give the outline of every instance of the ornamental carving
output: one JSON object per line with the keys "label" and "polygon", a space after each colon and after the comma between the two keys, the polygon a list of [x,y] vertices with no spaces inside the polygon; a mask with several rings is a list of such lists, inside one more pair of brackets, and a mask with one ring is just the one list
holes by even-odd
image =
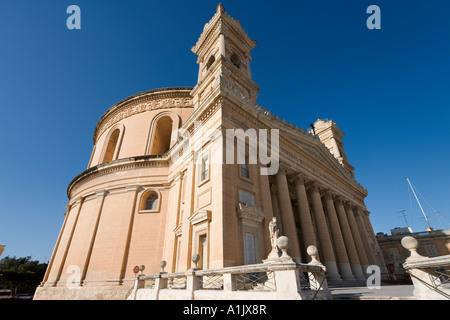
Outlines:
{"label": "ornamental carving", "polygon": [[190,96],[186,97],[157,98],[151,99],[144,102],[132,104],[127,105],[113,112],[107,116],[105,121],[101,124],[94,138],[96,139],[100,136],[111,127],[118,122],[126,118],[143,112],[161,109],[178,108],[188,108],[193,107],[192,100]]}

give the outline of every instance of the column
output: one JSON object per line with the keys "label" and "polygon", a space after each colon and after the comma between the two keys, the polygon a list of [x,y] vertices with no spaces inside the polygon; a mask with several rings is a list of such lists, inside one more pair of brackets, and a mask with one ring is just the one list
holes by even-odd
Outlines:
{"label": "column", "polygon": [[337,268],[335,256],[333,250],[330,234],[328,228],[327,223],[323,209],[320,193],[317,184],[313,183],[311,186],[310,191],[312,201],[313,209],[317,230],[319,242],[319,253],[320,251],[323,258],[323,264],[326,266],[329,280],[335,280],[339,281],[343,279],[341,279]]}
{"label": "column", "polygon": [[[66,205],[66,211],[64,220],[63,225],[59,234],[55,247],[48,265],[46,271],[44,275],[44,278],[40,285],[41,286],[47,283],[50,273],[54,271],[52,270],[53,266],[53,262],[58,252],[61,239],[65,231],[66,223],[67,223],[70,210],[70,205]],[[56,285],[56,281],[54,284]]]}
{"label": "column", "polygon": [[224,56],[224,58],[226,54],[225,51],[225,37],[223,33],[220,33],[219,38],[219,51],[220,55]]}
{"label": "column", "polygon": [[78,218],[84,201],[84,196],[80,196],[76,201],[78,204],[78,209],[76,213],[72,227],[70,231],[69,237],[64,251],[62,259],[59,265],[59,269],[54,283],[56,284],[60,279],[65,263],[69,249],[71,245],[71,243],[75,229],[76,229],[77,225]]}
{"label": "column", "polygon": [[367,229],[362,219],[362,213],[360,209],[356,207],[355,214],[356,222],[360,231],[362,241],[365,248],[369,263],[372,265],[378,265],[375,259],[372,246],[371,245],[368,236]]}
{"label": "column", "polygon": [[332,196],[328,190],[324,196],[326,211],[327,213],[333,241],[336,252],[336,255],[339,266],[340,273],[343,280],[355,280],[354,276],[353,276],[343,238],[337,215]]}
{"label": "column", "polygon": [[84,281],[86,276],[88,267],[92,252],[96,236],[100,219],[101,214],[105,197],[107,193],[107,190],[102,189],[95,192],[96,194],[96,200],[98,207],[97,211],[97,215],[91,237],[89,246],[88,251],[82,265],[82,269],[80,281],[80,284],[83,284]]}
{"label": "column", "polygon": [[369,217],[369,213],[367,210],[363,215],[363,221],[370,231],[370,234],[374,242],[376,249],[376,253],[379,259],[381,264],[380,266],[382,270],[382,274],[383,273],[387,274],[388,272],[385,261],[384,260],[383,254],[380,248],[376,237],[371,223]]}
{"label": "column", "polygon": [[111,272],[107,281],[113,284],[121,284],[125,274],[126,263],[128,258],[129,248],[135,212],[137,197],[140,187],[139,185],[129,185],[125,187],[127,192],[126,207],[129,211],[124,213],[120,229],[117,233],[116,251],[113,255],[111,268]]}
{"label": "column", "polygon": [[305,185],[305,181],[303,177],[299,173],[295,179],[295,186],[296,194],[298,205],[298,212],[300,223],[303,244],[305,249],[311,245],[317,246],[315,237],[314,228],[312,221],[311,214],[309,207]]}
{"label": "column", "polygon": [[351,268],[356,279],[359,280],[365,280],[365,278],[358,255],[354,239],[353,238],[351,230],[345,209],[341,200],[338,197],[335,201],[335,206],[338,217],[340,224],[344,242],[346,247]]}
{"label": "column", "polygon": [[286,169],[280,165],[280,167],[275,177],[276,181],[278,197],[279,206],[280,210],[283,228],[283,234],[290,239],[290,245],[288,251],[290,256],[300,263],[301,262],[301,258],[299,245],[295,222],[294,215],[288,189],[288,184],[286,176]]}
{"label": "column", "polygon": [[351,231],[361,265],[364,276],[366,277],[366,271],[369,264],[368,260],[362,240],[357,225],[355,217],[353,211],[352,206],[346,203],[345,208],[346,214],[348,219]]}

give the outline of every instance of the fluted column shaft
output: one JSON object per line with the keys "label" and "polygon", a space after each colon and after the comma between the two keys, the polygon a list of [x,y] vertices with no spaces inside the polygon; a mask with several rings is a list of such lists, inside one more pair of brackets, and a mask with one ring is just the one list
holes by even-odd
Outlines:
{"label": "fluted column shaft", "polygon": [[320,251],[323,258],[323,264],[326,266],[329,280],[342,280],[338,272],[335,256],[333,250],[330,234],[328,228],[327,223],[323,209],[320,193],[316,183],[313,183],[310,189],[310,192],[312,201],[314,216],[316,224],[319,242],[319,253]]}
{"label": "fluted column shaft", "polygon": [[334,204],[331,194],[328,191],[324,196],[325,205],[327,213],[333,241],[336,252],[336,256],[338,264],[339,264],[340,274],[343,280],[353,280],[355,279],[352,273],[346,248],[344,242],[342,234]]}
{"label": "fluted column shaft", "polygon": [[364,280],[365,278],[358,255],[355,242],[352,233],[344,206],[340,199],[335,199],[335,206],[338,217],[340,224],[344,242],[346,247],[351,268],[356,279],[359,280]]}
{"label": "fluted column shaft", "polygon": [[350,205],[346,205],[345,208],[347,216],[350,226],[352,234],[358,254],[359,259],[362,267],[364,276],[366,277],[366,271],[369,264],[368,260],[363,243],[361,237],[352,208]]}
{"label": "fluted column shaft", "polygon": [[282,222],[282,227],[284,235],[289,238],[289,247],[288,252],[291,257],[295,259],[299,262],[301,262],[301,257],[295,221],[291,202],[289,194],[288,184],[286,176],[286,169],[280,167],[280,168],[275,176],[277,189],[278,199]]}
{"label": "fluted column shaft", "polygon": [[380,265],[381,263],[380,267],[383,273],[387,274],[388,272],[385,261],[377,240],[371,223],[369,217],[369,212],[363,214],[363,221],[370,231],[370,235],[375,244],[376,250],[374,253],[379,259]]}
{"label": "fluted column shaft", "polygon": [[374,255],[372,246],[371,245],[368,236],[367,229],[364,222],[362,217],[362,213],[360,209],[356,207],[355,214],[356,220],[358,227],[360,231],[361,237],[365,248],[369,263],[372,265],[377,265]]}
{"label": "fluted column shaft", "polygon": [[306,189],[304,184],[304,180],[302,177],[298,176],[295,181],[295,185],[297,201],[298,205],[298,212],[300,223],[302,238],[305,249],[306,248],[311,245],[317,246],[315,237],[314,228],[312,221],[311,214],[307,197]]}

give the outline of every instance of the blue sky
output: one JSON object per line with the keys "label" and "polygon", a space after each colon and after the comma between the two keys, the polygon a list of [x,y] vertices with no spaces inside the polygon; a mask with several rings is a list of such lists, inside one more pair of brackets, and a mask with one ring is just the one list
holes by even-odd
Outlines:
{"label": "blue sky", "polygon": [[[449,119],[450,115],[450,49],[448,16],[450,2],[361,0],[349,1],[224,1],[225,10],[240,22],[251,38],[258,41],[251,64],[253,80],[261,87],[258,103],[272,112],[305,129],[318,118],[333,119],[345,134],[343,142],[350,163],[354,166],[357,181],[368,189],[367,205],[375,232],[389,233],[392,228],[406,225],[398,211],[405,210],[408,224],[416,231],[423,231],[427,226],[407,185],[406,178],[410,179],[425,199],[420,198],[434,228],[442,228],[431,213],[436,209],[445,220],[450,221]],[[1,0],[0,5],[0,106],[2,113],[0,163],[0,243],[7,246],[2,256],[28,256],[41,261],[49,260],[63,221],[67,203],[66,188],[73,177],[86,169],[93,146],[92,135],[98,119],[113,104],[138,92],[168,86],[194,86],[197,78],[196,57],[190,50],[215,11],[218,1],[110,1],[102,0],[41,1]],[[381,30],[369,30],[366,26],[367,6],[377,4],[381,10]],[[81,8],[81,30],[68,30],[66,8],[74,3]],[[443,227],[450,228],[443,219]]]}

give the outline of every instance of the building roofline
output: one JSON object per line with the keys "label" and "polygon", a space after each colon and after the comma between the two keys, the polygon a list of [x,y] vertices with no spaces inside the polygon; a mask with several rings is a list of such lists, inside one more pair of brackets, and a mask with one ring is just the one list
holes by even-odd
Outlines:
{"label": "building roofline", "polygon": [[150,96],[156,94],[160,94],[166,92],[181,92],[190,93],[194,87],[162,87],[164,88],[159,88],[145,91],[137,93],[122,100],[112,106],[106,111],[103,114],[98,121],[94,130],[94,136],[93,134],[94,144],[95,144],[98,131],[101,125],[107,117],[115,111],[126,105],[131,102],[144,97]]}

